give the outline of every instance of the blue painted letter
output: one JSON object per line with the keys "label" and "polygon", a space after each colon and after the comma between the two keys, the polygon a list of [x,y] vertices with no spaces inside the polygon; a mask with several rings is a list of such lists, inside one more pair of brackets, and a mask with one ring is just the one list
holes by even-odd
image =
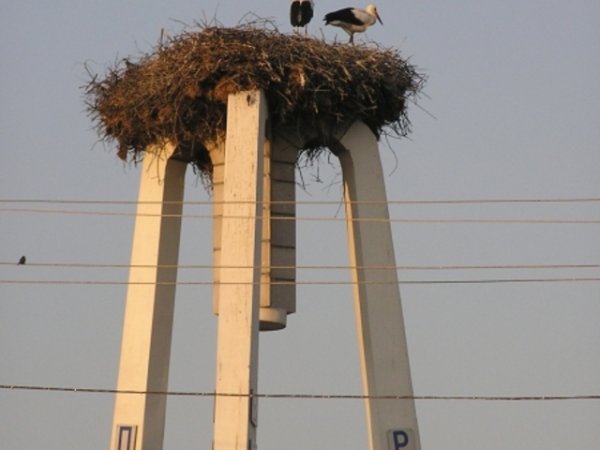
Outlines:
{"label": "blue painted letter", "polygon": [[408,434],[404,431],[393,431],[392,433],[394,449],[392,450],[398,450],[404,448],[408,446],[409,442]]}

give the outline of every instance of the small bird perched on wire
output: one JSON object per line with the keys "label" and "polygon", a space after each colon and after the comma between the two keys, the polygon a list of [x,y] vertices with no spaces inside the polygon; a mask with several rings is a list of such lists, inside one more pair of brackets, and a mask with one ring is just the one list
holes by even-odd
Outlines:
{"label": "small bird perched on wire", "polygon": [[21,256],[21,257],[18,262],[18,265],[24,265],[26,262],[26,258],[25,256]]}
{"label": "small bird perched on wire", "polygon": [[364,9],[350,7],[331,12],[325,15],[324,20],[326,24],[340,27],[350,35],[349,43],[354,43],[353,38],[354,33],[363,32],[370,26],[374,24],[378,20],[383,26],[383,23],[378,13],[376,6],[370,4]]}
{"label": "small bird perched on wire", "polygon": [[313,17],[314,11],[314,4],[312,0],[291,0],[290,15],[290,21],[296,32],[298,31],[300,27],[305,27],[305,36],[307,33],[307,25]]}

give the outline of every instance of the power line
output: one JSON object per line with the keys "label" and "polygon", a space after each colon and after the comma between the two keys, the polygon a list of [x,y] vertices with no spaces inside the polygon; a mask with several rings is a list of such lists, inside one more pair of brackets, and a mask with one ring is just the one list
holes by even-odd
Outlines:
{"label": "power line", "polygon": [[[164,281],[160,282],[148,281],[125,281],[81,280],[23,280],[5,279],[0,280],[0,284],[13,285],[50,285],[73,286],[77,285],[100,286],[127,286],[131,285],[192,286],[237,285],[246,285],[250,284],[259,285],[265,284],[276,285],[323,286],[358,285],[386,285],[397,283],[385,281],[348,281],[344,280],[334,281],[294,281],[290,280],[272,281],[268,283],[258,282],[253,283],[244,281],[235,282],[195,281]],[[397,285],[423,285],[462,284],[503,284],[526,283],[573,283],[600,282],[600,277],[554,277],[552,278],[515,278],[444,280],[407,280],[399,281]]]}
{"label": "power line", "polygon": [[[456,205],[465,204],[475,204],[538,203],[589,203],[600,202],[600,197],[575,197],[573,198],[502,198],[480,199],[420,199],[398,200],[376,201],[352,201],[353,204],[375,204],[402,205],[445,205],[452,204]],[[41,199],[0,199],[0,203],[19,204],[17,203],[30,204],[38,203],[43,204],[95,205],[127,205],[150,204],[175,204],[208,206],[226,203],[212,200],[200,201],[168,201],[164,202],[152,201],[98,200]],[[271,201],[270,204],[322,205],[338,205],[343,200],[333,200]],[[249,203],[245,201],[231,201],[227,203],[240,204]]]}
{"label": "power line", "polygon": [[[361,217],[352,219],[353,222],[384,223],[414,224],[539,224],[576,225],[600,225],[600,219],[506,219],[492,218],[488,219],[472,218],[447,219],[443,218],[420,219],[416,218],[402,219]],[[66,215],[136,217],[153,217],[212,220],[217,219],[257,220],[265,218],[260,215],[251,217],[243,216],[226,216],[210,214],[165,214],[109,211],[83,211],[56,209],[24,208],[0,208],[0,212],[17,213],[62,214]],[[293,216],[271,216],[267,219],[279,221],[312,221],[347,222],[345,217],[294,216]]]}
{"label": "power line", "polygon": [[[407,265],[373,266],[333,265],[285,265],[259,266],[263,269],[286,270],[292,269],[305,270],[344,270],[357,269],[390,271],[388,270],[407,271],[485,270],[539,270],[562,269],[595,269],[600,268],[600,264],[489,264],[487,265]],[[208,264],[187,264],[165,265],[135,264],[87,263],[43,262],[27,262],[27,266],[34,267],[79,268],[100,268],[104,269],[123,268],[168,268],[208,270],[227,268],[232,269],[246,269],[253,268],[253,266],[232,265],[224,266]],[[0,261],[0,266],[13,266],[17,264],[13,261]]]}
{"label": "power line", "polygon": [[[488,204],[549,204],[572,203],[595,203],[600,202],[600,198],[594,197],[577,197],[573,198],[523,198],[461,199],[439,199],[372,201],[352,201],[351,204],[382,205],[465,205]],[[457,219],[435,218],[428,219],[420,218],[395,219],[371,218],[356,218],[355,221],[425,224],[554,224],[600,224],[600,220],[588,219],[529,219],[511,218],[507,219],[497,218],[484,219],[478,218],[461,218]],[[193,219],[215,219],[215,214],[180,214],[138,213],[134,211],[111,211],[21,207],[0,207],[0,212],[15,213],[57,214],[129,217],[179,217]],[[163,202],[151,201],[92,200],[46,199],[0,199],[0,204],[38,204],[61,205],[119,205],[123,206],[148,205],[159,205]],[[240,201],[227,202],[221,201],[209,200],[205,201],[166,201],[163,205],[212,206],[216,204],[242,204],[248,202]],[[344,202],[340,199],[332,201],[327,200],[287,201],[270,201],[274,205],[339,205]],[[325,221],[347,221],[342,217],[276,216],[271,216],[270,220]],[[246,217],[227,216],[227,218],[242,219],[249,219]],[[255,219],[262,219],[259,215]]]}
{"label": "power line", "polygon": [[451,401],[531,401],[600,400],[600,395],[595,394],[575,395],[530,395],[508,396],[444,395],[374,395],[352,394],[340,394],[264,393],[243,394],[235,393],[222,393],[203,391],[157,391],[91,388],[30,385],[1,384],[0,389],[5,390],[34,391],[72,393],[103,394],[157,395],[165,396],[206,397],[250,397],[268,399],[296,399],[319,400],[363,400],[367,399],[384,400],[428,400]]}

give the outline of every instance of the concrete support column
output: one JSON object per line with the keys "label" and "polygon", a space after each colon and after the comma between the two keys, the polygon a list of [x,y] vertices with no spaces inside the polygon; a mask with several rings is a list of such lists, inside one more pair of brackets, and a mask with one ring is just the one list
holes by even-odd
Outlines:
{"label": "concrete support column", "polygon": [[261,330],[265,331],[282,329],[286,326],[287,315],[296,312],[296,269],[296,242],[295,165],[298,149],[291,144],[277,136],[267,141],[265,148],[264,167],[263,201],[262,266],[261,282],[260,319]]}
{"label": "concrete support column", "polygon": [[261,220],[263,193],[263,160],[267,114],[266,101],[262,92],[254,91],[229,95],[228,101],[222,212],[219,279],[219,312],[217,336],[217,363],[213,450],[246,450],[256,448],[257,404],[252,394],[256,392],[257,380],[260,291],[261,240],[262,227]]}
{"label": "concrete support column", "polygon": [[[355,312],[364,394],[368,396],[404,396],[411,397],[413,393],[401,301],[396,270],[396,264],[383,175],[376,138],[364,123],[356,122],[333,148],[340,158],[343,173],[350,256],[354,286]],[[370,450],[420,450],[420,444],[414,400],[410,399],[395,400],[367,398],[365,402]]]}
{"label": "concrete support column", "polygon": [[[296,312],[296,274],[295,265],[296,261],[295,182],[295,165],[298,149],[287,140],[280,137],[265,140],[263,155],[263,200],[261,205],[262,225],[261,276],[261,286],[259,320],[261,331],[280,330],[287,325],[287,315]],[[211,142],[208,148],[213,166],[213,262],[216,269],[214,273],[213,312],[219,315],[220,283],[220,273],[219,269],[222,265],[221,252],[225,173],[225,141]]]}
{"label": "concrete support column", "polygon": [[[143,160],[134,233],[123,332],[117,390],[162,392],[167,391],[174,304],[180,236],[182,207],[186,162],[170,159],[175,150],[173,145],[168,144],[147,149]],[[157,394],[132,394],[120,393],[116,395],[111,446],[112,450],[162,450],[166,405],[166,396]]]}

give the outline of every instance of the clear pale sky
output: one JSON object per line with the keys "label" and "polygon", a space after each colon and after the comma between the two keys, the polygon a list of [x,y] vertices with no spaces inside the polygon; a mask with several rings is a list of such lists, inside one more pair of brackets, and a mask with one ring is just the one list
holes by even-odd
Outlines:
{"label": "clear pale sky", "polygon": [[[115,388],[126,286],[122,285],[13,284],[5,281],[127,281],[127,268],[45,267],[34,263],[128,265],[133,226],[132,215],[66,214],[64,210],[133,213],[134,205],[82,205],[9,203],[5,200],[136,200],[139,168],[119,161],[113,147],[100,145],[84,107],[82,86],[88,81],[84,63],[100,74],[117,59],[150,50],[163,29],[171,35],[206,15],[233,26],[249,11],[275,20],[282,32],[290,32],[287,1],[55,1],[1,2],[0,13],[0,281],[0,384],[111,389]],[[406,139],[381,142],[389,200],[560,199],[599,199],[600,190],[600,3],[596,0],[386,1],[377,4],[384,23],[355,38],[396,47],[430,78],[418,106],[409,105],[414,132]],[[415,394],[450,396],[563,396],[600,394],[600,282],[543,282],[401,285]],[[600,224],[580,221],[600,221],[600,201],[576,202],[389,205],[392,219],[492,219],[491,223],[392,223],[398,266],[495,265],[600,265]],[[417,407],[423,449],[597,450],[600,446],[600,401],[473,401],[419,400]],[[297,311],[284,331],[261,335],[259,388],[264,393],[361,394],[350,286],[299,285]],[[105,449],[109,446],[113,399],[112,394],[60,393],[0,389],[0,450],[56,450]],[[366,439],[363,405],[360,400],[263,399],[260,403],[258,444],[262,450],[365,449]],[[216,320],[211,311],[211,286],[178,286],[169,390],[207,392],[214,390]],[[298,200],[324,200],[334,202],[323,207],[299,205],[298,214],[332,220],[298,222],[298,265],[344,265],[348,263],[339,176],[338,164],[323,158],[319,168],[303,168],[304,190],[298,189]],[[212,398],[175,397],[168,400],[165,449],[209,449],[212,435]],[[599,278],[600,268],[399,270],[401,280],[463,280]],[[180,264],[210,264],[211,224],[207,219],[185,218]],[[348,3],[318,0],[310,34],[347,40],[343,31],[322,25],[321,16]],[[299,281],[349,281],[347,270],[299,271]],[[208,201],[208,194],[190,171],[186,183],[186,200]],[[210,271],[180,270],[181,281],[210,281]],[[44,208],[64,211],[49,213],[17,212],[13,209]],[[188,205],[185,214],[209,214],[208,208]],[[30,265],[15,266],[21,255],[26,255]],[[495,219],[513,219],[527,223],[500,223]]]}

